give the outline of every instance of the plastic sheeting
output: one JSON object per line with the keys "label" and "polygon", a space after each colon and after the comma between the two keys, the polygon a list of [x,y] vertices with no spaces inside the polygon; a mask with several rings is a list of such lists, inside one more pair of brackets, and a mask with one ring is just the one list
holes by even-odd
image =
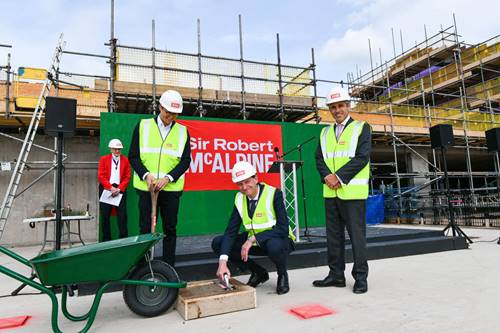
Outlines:
{"label": "plastic sheeting", "polygon": [[366,205],[366,213],[365,217],[366,223],[370,225],[383,223],[385,217],[384,210],[384,197],[383,193],[378,195],[370,195],[367,200]]}

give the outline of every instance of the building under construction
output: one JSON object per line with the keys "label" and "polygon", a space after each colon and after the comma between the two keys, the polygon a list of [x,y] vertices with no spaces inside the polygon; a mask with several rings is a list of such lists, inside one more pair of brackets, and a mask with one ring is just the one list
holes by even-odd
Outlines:
{"label": "building under construction", "polygon": [[[500,37],[496,36],[482,43],[471,45],[461,40],[455,26],[445,28],[411,48],[387,60],[381,59],[367,74],[349,73],[345,81],[316,78],[316,67],[313,49],[307,66],[292,66],[281,63],[279,35],[276,36],[276,62],[262,62],[245,59],[240,21],[240,59],[206,55],[201,50],[200,26],[198,21],[198,49],[196,54],[157,49],[153,21],[151,46],[123,46],[112,34],[109,41],[110,55],[92,54],[65,49],[63,41],[58,44],[55,57],[48,70],[25,67],[11,68],[9,45],[1,45],[7,54],[1,66],[0,87],[0,123],[2,144],[24,138],[32,144],[43,123],[43,96],[71,97],[77,99],[77,141],[88,143],[97,147],[101,112],[156,114],[159,95],[168,88],[178,90],[184,98],[184,116],[195,117],[329,124],[333,121],[318,93],[320,87],[342,84],[349,88],[354,103],[353,118],[369,121],[373,129],[372,176],[371,193],[385,192],[386,196],[386,217],[392,219],[441,224],[447,217],[440,152],[430,148],[429,127],[438,124],[452,124],[456,143],[449,149],[448,158],[452,188],[461,223],[477,225],[500,225],[498,179],[500,165],[497,154],[487,153],[484,131],[500,126]],[[52,161],[29,162],[17,157],[18,146],[13,144],[11,152],[2,150],[2,187],[7,189],[14,165],[24,163],[34,171],[51,166]],[[77,57],[89,63],[88,68],[109,68],[109,74],[76,72],[64,66],[67,57]],[[74,173],[84,168],[93,182],[97,158],[97,153],[82,160],[73,160]],[[23,184],[28,188],[48,173],[38,172]],[[86,185],[86,197],[97,197],[95,186]],[[17,218],[23,219],[27,213],[25,209],[16,213]],[[50,146],[51,142],[46,137],[43,144]],[[21,194],[14,191],[13,198]]]}

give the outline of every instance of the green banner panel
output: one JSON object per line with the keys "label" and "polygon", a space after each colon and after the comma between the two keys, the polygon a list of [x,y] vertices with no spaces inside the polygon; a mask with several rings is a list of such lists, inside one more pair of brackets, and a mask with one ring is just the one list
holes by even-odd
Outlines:
{"label": "green banner panel", "polygon": [[[285,156],[285,160],[299,160],[298,146],[309,139],[314,138],[301,147],[304,164],[303,169],[297,171],[299,220],[301,229],[305,228],[304,207],[307,214],[308,227],[324,226],[324,208],[320,178],[315,166],[315,154],[318,144],[318,139],[322,126],[313,124],[282,123],[254,121],[245,121],[246,123],[267,124],[279,124],[282,128],[284,153],[296,149]],[[188,191],[182,195],[181,200],[177,230],[179,236],[223,233],[233,208],[235,191]],[[151,115],[147,115],[116,113],[101,113],[100,155],[109,154],[108,144],[111,139],[116,138],[120,139],[124,146],[122,153],[127,156],[133,130],[140,119],[151,117]],[[138,198],[132,185],[132,179],[127,191],[128,230],[130,235],[138,234],[139,227]],[[207,121],[227,122],[229,127],[231,122],[243,122],[239,120],[234,120],[215,118],[202,118],[182,117],[179,119],[193,119]],[[115,218],[112,216],[111,223],[112,238],[117,238],[118,230]],[[304,179],[305,195],[303,194],[301,184],[303,173]],[[159,221],[157,226],[161,229],[161,222]]]}

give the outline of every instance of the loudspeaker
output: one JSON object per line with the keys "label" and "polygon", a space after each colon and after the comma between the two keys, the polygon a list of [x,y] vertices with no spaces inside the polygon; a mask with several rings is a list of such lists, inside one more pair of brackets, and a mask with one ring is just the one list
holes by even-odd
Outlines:
{"label": "loudspeaker", "polygon": [[440,124],[434,126],[430,128],[431,146],[433,148],[446,148],[454,144],[454,138],[452,125],[446,124]]}
{"label": "loudspeaker", "polygon": [[58,136],[58,133],[62,133],[64,137],[69,137],[74,135],[76,127],[76,112],[77,100],[73,99],[56,97],[46,97],[45,118],[45,131],[47,135],[54,136]]}
{"label": "loudspeaker", "polygon": [[500,151],[500,128],[493,128],[485,132],[487,145],[488,151]]}

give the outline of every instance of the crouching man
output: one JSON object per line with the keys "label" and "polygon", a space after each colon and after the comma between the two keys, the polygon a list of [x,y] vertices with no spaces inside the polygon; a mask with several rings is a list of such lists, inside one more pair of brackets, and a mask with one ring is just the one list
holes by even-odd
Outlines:
{"label": "crouching man", "polygon": [[[236,194],[234,206],[229,222],[224,234],[215,238],[212,243],[212,247],[215,253],[220,255],[217,275],[222,281],[226,273],[230,278],[230,272],[227,265],[229,260],[243,270],[250,269],[251,275],[247,284],[253,287],[265,282],[270,278],[268,272],[249,257],[249,255],[266,256],[276,265],[278,276],[276,294],[286,294],[289,290],[289,284],[287,272],[287,259],[289,254],[294,248],[293,242],[295,238],[290,228],[284,204],[282,192],[278,189],[258,181],[256,170],[250,163],[242,161],[235,164],[232,170],[232,181],[238,185],[240,191]],[[245,231],[238,234],[241,225],[243,224]]]}

